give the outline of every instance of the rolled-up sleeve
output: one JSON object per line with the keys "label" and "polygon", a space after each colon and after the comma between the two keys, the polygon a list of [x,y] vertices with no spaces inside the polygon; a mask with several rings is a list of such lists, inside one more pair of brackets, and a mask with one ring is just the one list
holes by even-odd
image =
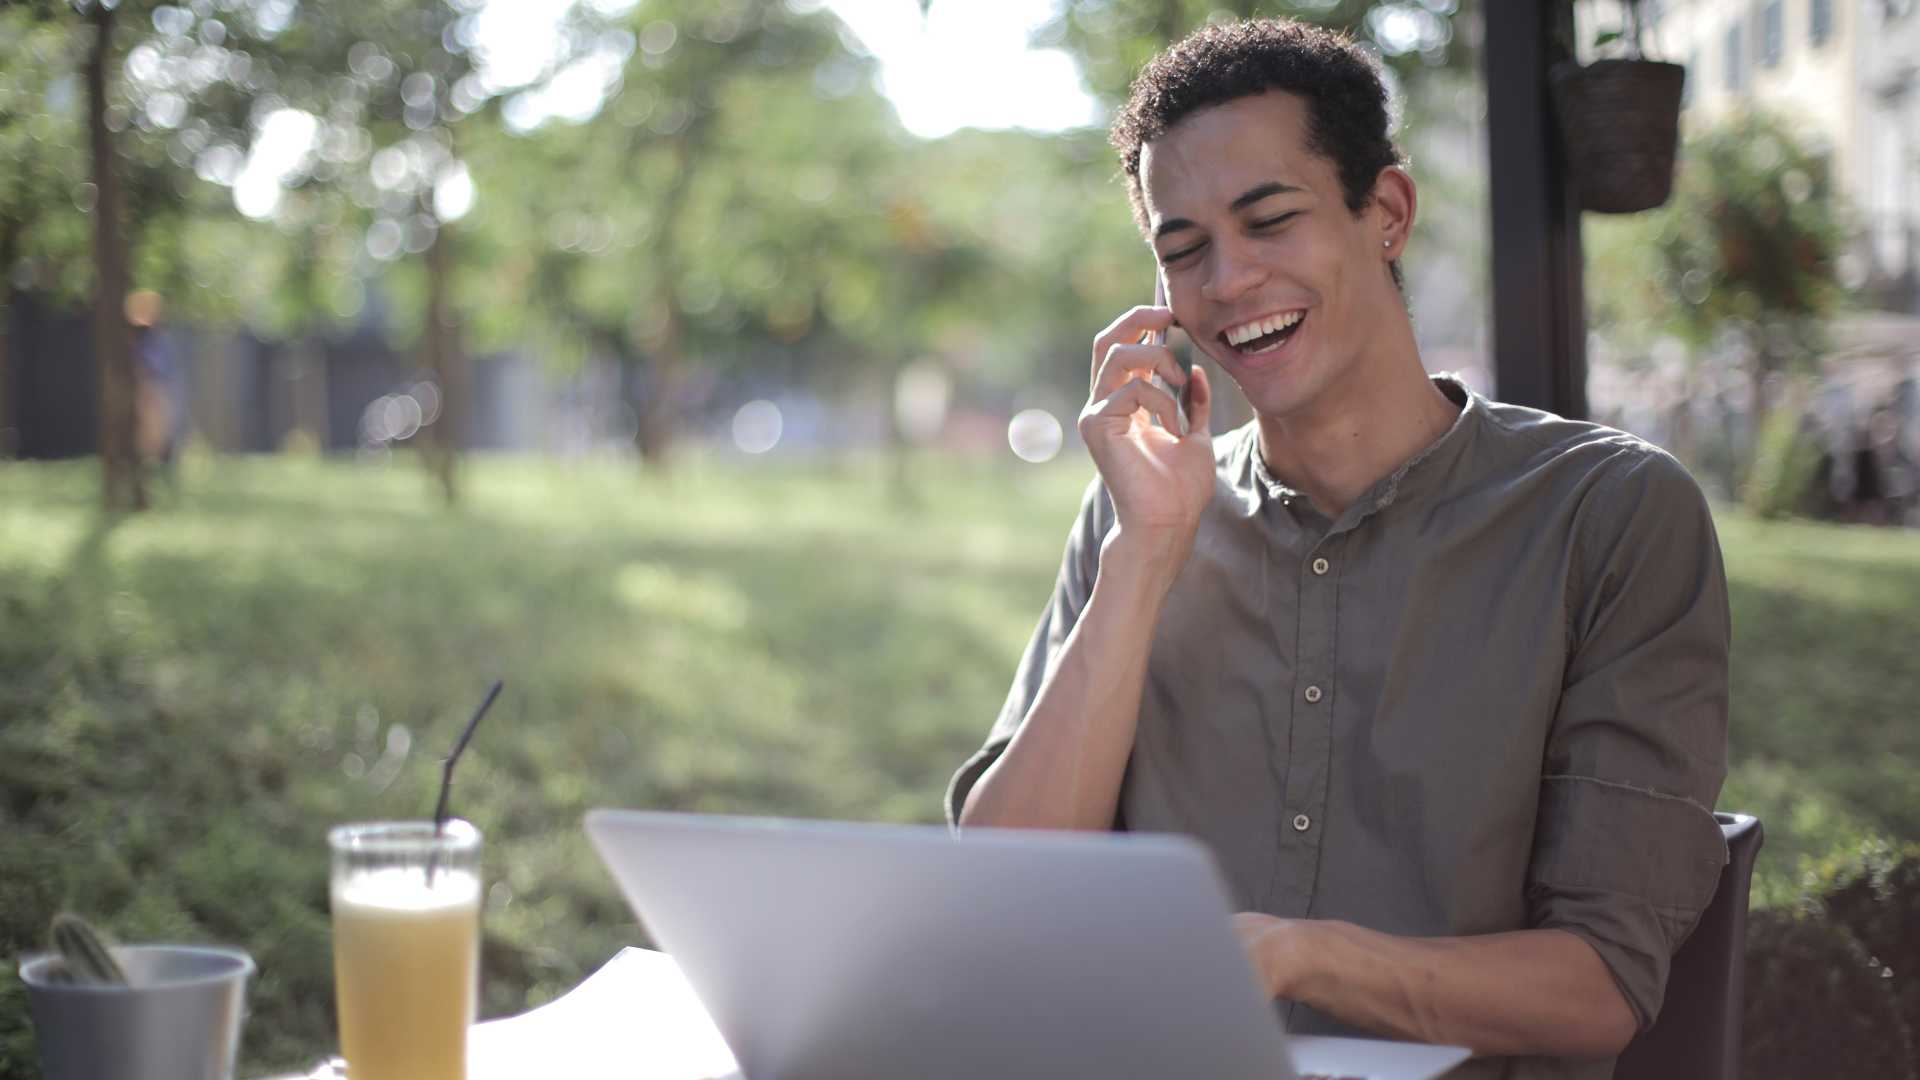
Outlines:
{"label": "rolled-up sleeve", "polygon": [[1052,594],[1016,670],[1012,686],[982,748],[967,759],[949,783],[945,801],[948,824],[956,826],[970,790],[1005,750],[1027,716],[1064,644],[1090,598],[1097,573],[1101,545],[1114,520],[1110,499],[1097,479],[1089,485],[1070,535]]}
{"label": "rolled-up sleeve", "polygon": [[1711,811],[1726,774],[1730,625],[1724,569],[1710,514],[1696,484],[1669,455],[1639,444],[1610,461],[1583,508],[1569,574],[1569,653],[1564,688],[1546,749],[1528,892],[1531,925],[1572,931],[1597,950],[1645,1030],[1659,1013],[1671,959],[1711,900],[1727,850]]}

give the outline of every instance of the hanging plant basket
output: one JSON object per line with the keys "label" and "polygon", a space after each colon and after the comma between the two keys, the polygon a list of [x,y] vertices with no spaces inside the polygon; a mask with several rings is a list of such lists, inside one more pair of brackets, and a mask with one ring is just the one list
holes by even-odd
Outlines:
{"label": "hanging plant basket", "polygon": [[1584,66],[1566,62],[1553,70],[1552,86],[1562,128],[1566,161],[1583,209],[1604,213],[1633,213],[1661,206],[1671,193],[1678,138],[1680,104],[1686,73],[1682,65],[1642,59],[1605,59]]}

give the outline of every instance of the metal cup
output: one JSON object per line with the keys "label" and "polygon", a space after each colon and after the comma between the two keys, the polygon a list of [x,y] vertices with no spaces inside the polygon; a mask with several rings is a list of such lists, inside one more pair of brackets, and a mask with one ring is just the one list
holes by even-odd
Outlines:
{"label": "metal cup", "polygon": [[127,987],[52,982],[49,975],[60,959],[50,953],[28,956],[18,970],[27,990],[45,1080],[231,1080],[243,1019],[247,980],[257,969],[248,955],[238,950],[184,946],[153,945],[115,947],[114,954],[129,980]]}

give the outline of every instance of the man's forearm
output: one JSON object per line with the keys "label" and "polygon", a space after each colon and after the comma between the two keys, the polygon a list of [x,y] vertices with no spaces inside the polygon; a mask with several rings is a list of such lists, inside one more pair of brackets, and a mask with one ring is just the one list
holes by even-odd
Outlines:
{"label": "man's forearm", "polygon": [[1132,746],[1150,646],[1165,590],[1161,556],[1109,543],[1092,594],[1015,738],[969,793],[959,819],[961,827],[981,826],[1104,830],[1112,828],[1122,779]]}
{"label": "man's forearm", "polygon": [[1604,1057],[1617,1055],[1637,1030],[1634,1015],[1596,951],[1581,938],[1561,930],[1531,930],[1453,938],[1402,938],[1335,921],[1301,920],[1267,936],[1261,945],[1282,954],[1262,960],[1275,996],[1300,1001],[1358,1027],[1395,1037],[1468,1047],[1483,1055],[1539,1054],[1572,1057]]}

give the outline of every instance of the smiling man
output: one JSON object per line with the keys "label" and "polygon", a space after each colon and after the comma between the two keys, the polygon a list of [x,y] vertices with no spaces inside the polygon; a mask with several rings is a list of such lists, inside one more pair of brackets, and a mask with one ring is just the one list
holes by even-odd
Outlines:
{"label": "smiling man", "polygon": [[[1622,432],[1491,401],[1423,368],[1399,280],[1418,195],[1389,138],[1385,92],[1368,58],[1345,39],[1298,23],[1258,21],[1205,28],[1149,63],[1112,128],[1138,221],[1162,268],[1170,305],[1130,310],[1093,341],[1091,395],[1079,425],[1099,472],[1072,532],[1058,582],[986,744],[953,778],[947,809],[957,825],[1177,831],[1208,843],[1241,907],[1235,926],[1292,1031],[1380,1035],[1470,1046],[1480,1055],[1456,1076],[1606,1078],[1620,1049],[1658,1014],[1670,959],[1710,899],[1727,854],[1711,812],[1725,774],[1729,621],[1723,569],[1710,516],[1696,485],[1669,455]],[[1193,369],[1184,436],[1178,403],[1146,378],[1186,381],[1172,353],[1146,336],[1175,324],[1241,386],[1257,418],[1217,440],[1208,431],[1212,393],[1203,369]]]}

